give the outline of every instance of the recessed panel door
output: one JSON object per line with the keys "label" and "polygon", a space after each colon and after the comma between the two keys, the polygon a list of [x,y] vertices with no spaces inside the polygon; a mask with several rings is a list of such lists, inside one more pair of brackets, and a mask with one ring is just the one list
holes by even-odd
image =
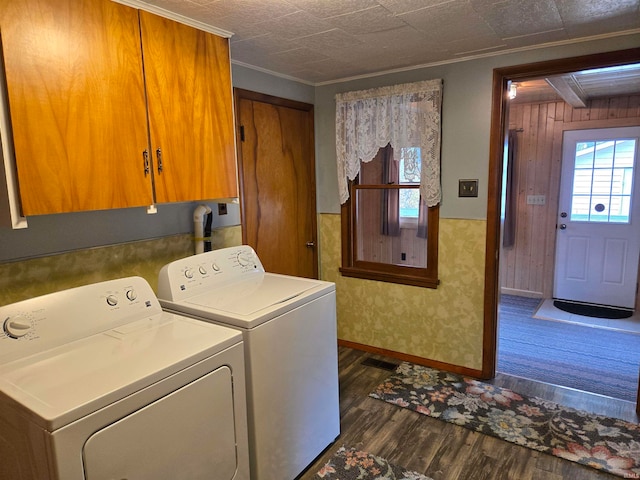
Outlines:
{"label": "recessed panel door", "polygon": [[234,419],[232,377],[230,368],[224,366],[210,373],[99,431],[90,437],[85,445],[83,455],[87,480],[106,480],[119,479],[154,480],[162,479],[181,480],[220,479],[225,480],[234,478],[237,466],[236,441]]}
{"label": "recessed panel door", "polygon": [[554,297],[566,300],[634,309],[635,302],[640,244],[640,202],[636,201],[640,188],[636,172],[638,165],[638,152],[640,141],[640,127],[570,131],[564,132],[563,157],[557,238]]}

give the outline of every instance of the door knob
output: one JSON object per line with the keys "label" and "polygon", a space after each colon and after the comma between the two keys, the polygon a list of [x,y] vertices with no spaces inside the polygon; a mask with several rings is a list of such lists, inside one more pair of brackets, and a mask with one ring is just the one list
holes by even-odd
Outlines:
{"label": "door knob", "polygon": [[316,245],[315,244],[313,241],[310,241],[306,242],[306,247],[311,248],[312,248]]}
{"label": "door knob", "polygon": [[567,225],[565,224],[560,224],[559,227],[561,230],[565,230],[567,227]]}

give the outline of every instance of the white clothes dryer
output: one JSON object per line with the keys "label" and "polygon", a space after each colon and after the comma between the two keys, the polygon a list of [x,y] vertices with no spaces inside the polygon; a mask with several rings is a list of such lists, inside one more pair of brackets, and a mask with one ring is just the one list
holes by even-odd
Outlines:
{"label": "white clothes dryer", "polygon": [[340,435],[335,285],[331,282],[267,273],[253,249],[244,245],[199,254],[164,265],[159,274],[158,297],[165,310],[237,329],[242,332],[245,345],[245,361],[247,389],[251,475],[253,480],[293,480]]}
{"label": "white clothes dryer", "polygon": [[249,468],[243,345],[242,336],[235,330],[164,312],[149,284],[141,277],[128,277],[66,290],[0,307],[0,478],[15,480],[92,480],[125,479],[147,480],[170,479],[194,480],[198,479],[249,480]]}

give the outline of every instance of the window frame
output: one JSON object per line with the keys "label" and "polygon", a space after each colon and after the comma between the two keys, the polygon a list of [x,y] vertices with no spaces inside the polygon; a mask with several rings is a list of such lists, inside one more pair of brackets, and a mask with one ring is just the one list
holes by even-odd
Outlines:
{"label": "window frame", "polygon": [[438,270],[439,205],[428,208],[427,219],[427,267],[421,267],[390,264],[357,260],[356,256],[357,248],[357,212],[356,208],[357,190],[362,189],[385,189],[418,188],[418,185],[397,184],[389,185],[371,184],[359,185],[359,176],[354,180],[349,182],[349,199],[341,206],[342,265],[339,270],[343,276],[393,283],[423,287],[436,289],[439,284]]}

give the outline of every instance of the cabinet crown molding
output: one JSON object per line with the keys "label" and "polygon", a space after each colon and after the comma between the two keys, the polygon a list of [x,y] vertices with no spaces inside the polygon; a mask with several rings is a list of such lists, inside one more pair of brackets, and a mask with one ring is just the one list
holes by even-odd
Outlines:
{"label": "cabinet crown molding", "polygon": [[234,33],[216,27],[184,16],[179,14],[139,0],[111,0],[118,3],[159,15],[159,16],[170,19],[206,32],[214,34],[224,38],[231,38]]}

